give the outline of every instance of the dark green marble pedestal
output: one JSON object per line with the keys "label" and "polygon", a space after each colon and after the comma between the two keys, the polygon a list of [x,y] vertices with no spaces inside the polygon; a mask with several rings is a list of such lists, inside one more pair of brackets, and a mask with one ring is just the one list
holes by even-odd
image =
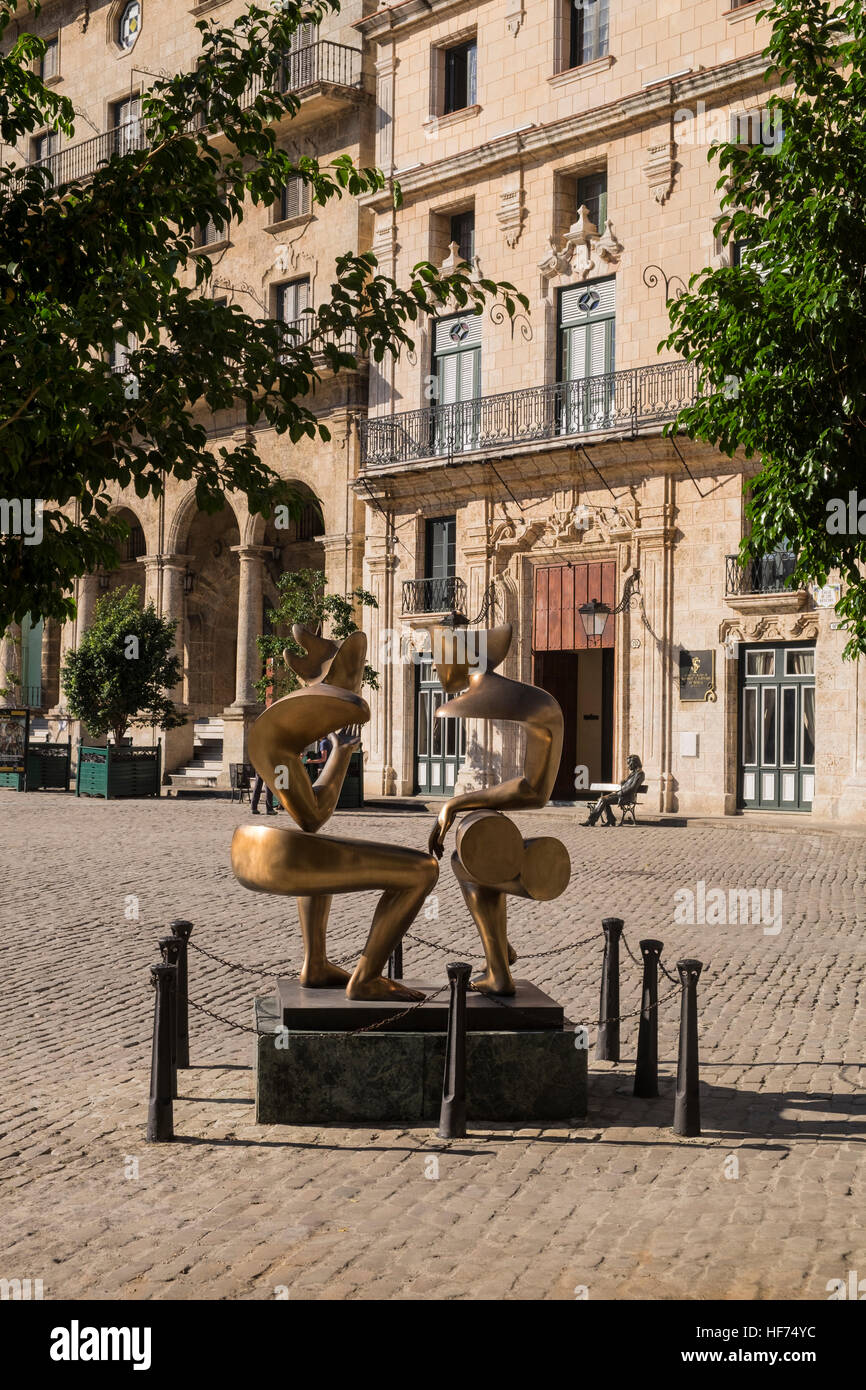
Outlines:
{"label": "dark green marble pedestal", "polygon": [[[265,1124],[320,1124],[336,1126],[385,1122],[420,1124],[439,1120],[445,1051],[445,1031],[399,1032],[380,1030],[365,1033],[287,1028],[282,1023],[283,1008],[277,995],[257,998],[256,1121]],[[505,1022],[502,1030],[467,1031],[467,1115],[470,1121],[569,1122],[586,1114],[587,1048],[575,1046],[574,1026],[508,1030]]]}

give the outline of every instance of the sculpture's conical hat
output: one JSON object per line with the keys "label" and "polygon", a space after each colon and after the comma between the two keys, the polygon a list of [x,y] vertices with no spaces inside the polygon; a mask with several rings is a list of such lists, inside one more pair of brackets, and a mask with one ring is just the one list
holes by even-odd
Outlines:
{"label": "sculpture's conical hat", "polygon": [[454,694],[467,688],[471,675],[493,671],[504,659],[510,647],[513,631],[512,625],[508,623],[491,629],[474,629],[464,626],[436,626],[429,629],[432,647],[432,657],[438,678],[446,693]]}
{"label": "sculpture's conical hat", "polygon": [[292,630],[295,641],[306,650],[304,655],[286,653],[287,663],[294,672],[309,685],[323,680],[330,663],[339,650],[339,644],[321,637],[301,624],[294,624]]}

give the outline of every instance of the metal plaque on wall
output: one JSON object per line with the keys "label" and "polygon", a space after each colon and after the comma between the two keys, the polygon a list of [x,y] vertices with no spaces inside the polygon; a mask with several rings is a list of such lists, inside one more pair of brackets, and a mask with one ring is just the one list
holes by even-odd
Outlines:
{"label": "metal plaque on wall", "polygon": [[715,685],[715,650],[692,651],[681,648],[679,656],[679,694],[682,701],[704,701],[713,702],[717,699]]}

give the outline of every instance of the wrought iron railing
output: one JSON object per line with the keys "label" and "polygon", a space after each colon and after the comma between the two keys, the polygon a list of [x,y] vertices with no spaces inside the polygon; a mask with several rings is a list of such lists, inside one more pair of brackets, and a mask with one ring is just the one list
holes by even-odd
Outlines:
{"label": "wrought iron railing", "polygon": [[[328,41],[321,41],[287,54],[277,79],[267,74],[258,75],[245,95],[243,105],[250,106],[263,90],[277,90],[283,93],[300,93],[313,86],[325,83],[342,88],[358,88],[363,84],[361,50]],[[150,142],[150,131],[144,119],[138,118],[68,147],[41,160],[31,162],[27,167],[44,167],[50,171],[55,185],[60,185],[90,176],[112,156],[147,149]],[[204,122],[190,122],[191,127]]]}
{"label": "wrought iron railing", "polygon": [[466,598],[466,584],[462,578],[454,577],[439,578],[429,577],[418,580],[404,581],[402,585],[402,614],[407,615],[455,611],[461,611],[465,608]]}
{"label": "wrought iron railing", "polygon": [[699,397],[697,370],[693,364],[678,361],[622,371],[370,419],[360,424],[362,460],[367,465],[400,464],[442,455],[447,456],[619,429],[633,435],[642,427],[667,421]]}
{"label": "wrought iron railing", "polygon": [[741,565],[737,555],[726,555],[726,594],[730,596],[779,593],[788,589],[787,579],[793,574],[797,556],[791,551],[777,551]]}

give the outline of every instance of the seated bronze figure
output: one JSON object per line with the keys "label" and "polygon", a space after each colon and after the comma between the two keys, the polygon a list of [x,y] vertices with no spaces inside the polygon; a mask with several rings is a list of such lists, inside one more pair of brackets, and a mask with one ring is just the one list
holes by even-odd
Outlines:
{"label": "seated bronze figure", "polygon": [[495,669],[506,657],[512,638],[512,626],[508,624],[482,633],[472,633],[479,659],[474,673],[470,668],[465,630],[444,627],[432,629],[433,658],[441,684],[448,695],[463,691],[439,709],[436,717],[494,719],[518,722],[527,734],[522,774],[504,783],[455,796],[442,807],[429,841],[430,852],[440,859],[448,831],[460,813],[474,812],[461,822],[451,865],[483,943],[487,969],[471,981],[472,988],[490,994],[509,996],[516,992],[510,968],[517,957],[507,938],[507,896],[516,896],[546,902],[562,894],[570,878],[570,859],[563,844],[551,836],[524,839],[515,825],[501,813],[506,809],[529,809],[547,804],[560,762],[563,737],[563,716],[557,701],[542,689],[497,675]]}
{"label": "seated bronze figure", "polygon": [[582,824],[586,826],[594,826],[603,814],[606,826],[612,826],[617,824],[611,808],[615,805],[629,804],[645,781],[645,777],[640,759],[635,755],[629,755],[627,759],[627,774],[621,783],[618,791],[602,794],[590,810],[588,817]]}
{"label": "seated bronze figure", "polygon": [[[296,624],[293,634],[307,655],[287,657],[291,667],[307,684],[269,706],[254,724],[249,736],[249,758],[256,770],[299,828],[245,824],[236,829],[231,846],[232,869],[242,885],[255,891],[295,896],[305,952],[300,981],[307,988],[343,988],[350,999],[419,1000],[425,996],[383,976],[386,962],[438,880],[439,868],[435,855],[401,846],[316,834],[335,809],[353,750],[360,745],[359,727],[370,719],[369,707],[359,693],[365,663],[366,635],[357,631],[340,644],[319,637]],[[328,959],[326,947],[327,924],[333,895],[371,890],[382,891],[362,954],[351,975]],[[331,751],[314,785],[300,758],[309,745],[330,735]]]}

